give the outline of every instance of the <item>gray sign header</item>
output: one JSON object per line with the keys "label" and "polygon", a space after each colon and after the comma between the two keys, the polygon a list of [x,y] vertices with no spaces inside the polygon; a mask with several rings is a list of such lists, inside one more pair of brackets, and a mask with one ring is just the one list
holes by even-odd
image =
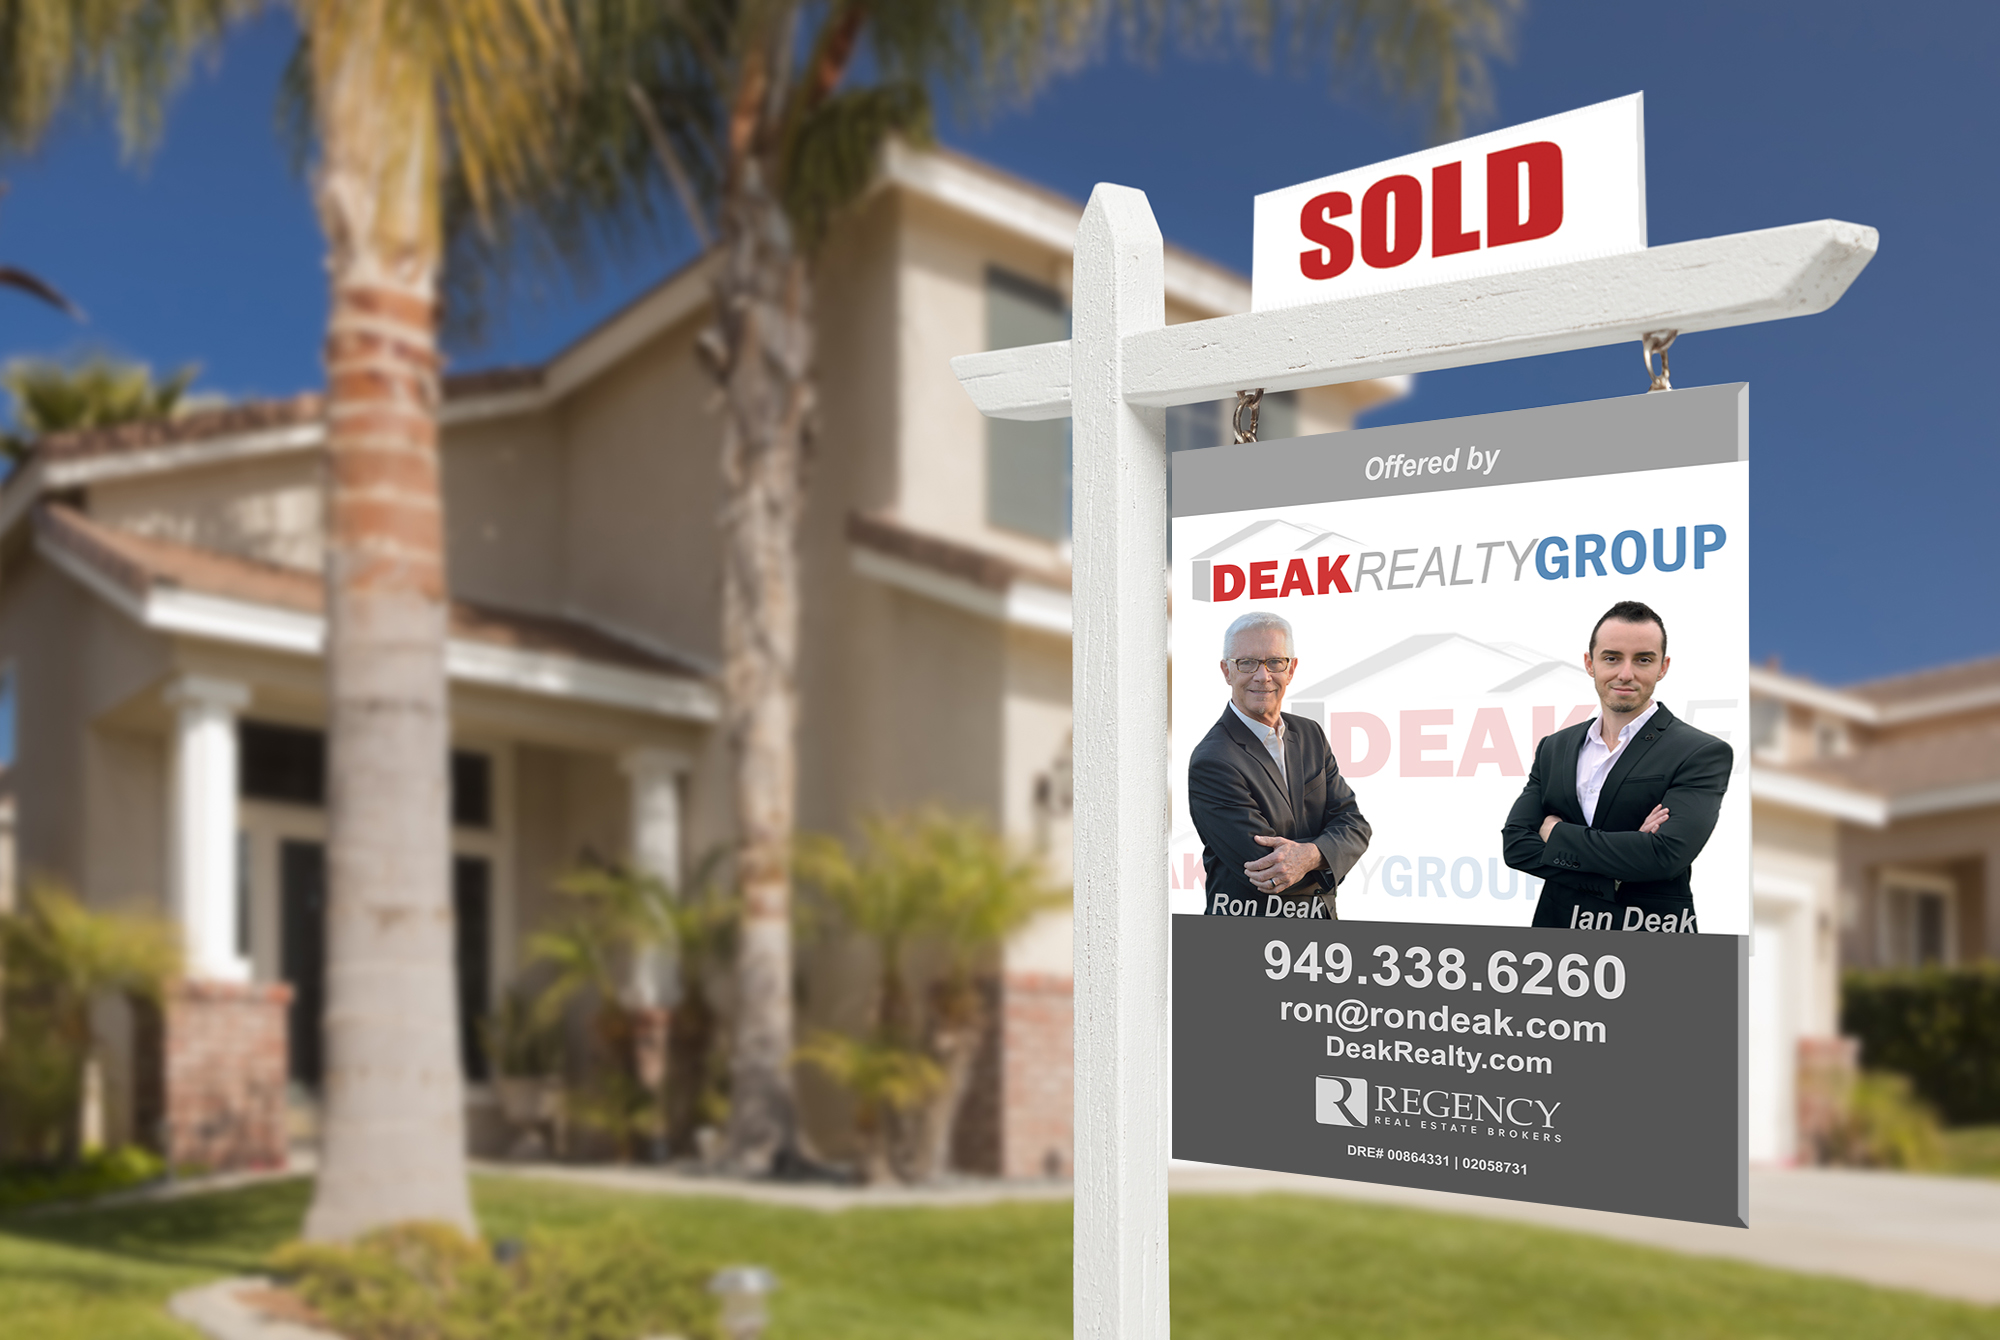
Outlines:
{"label": "gray sign header", "polygon": [[1747,382],[1588,402],[1173,453],[1173,513],[1174,517],[1640,471],[1747,460]]}

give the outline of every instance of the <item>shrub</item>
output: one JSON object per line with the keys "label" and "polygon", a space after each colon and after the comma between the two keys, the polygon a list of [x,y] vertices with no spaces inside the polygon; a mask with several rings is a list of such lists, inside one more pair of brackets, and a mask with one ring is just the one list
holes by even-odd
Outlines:
{"label": "shrub", "polygon": [[1841,1112],[1824,1136],[1820,1161],[1841,1166],[1917,1170],[1940,1166],[1944,1144],[1934,1111],[1914,1097],[1906,1076],[1884,1072],[1864,1072],[1845,1094]]}
{"label": "shrub", "polygon": [[0,1086],[0,1156],[28,1162],[74,1163],[82,1154],[80,1115],[86,1065],[98,1041],[91,1026],[91,1001],[111,993],[154,1002],[179,970],[178,934],[157,919],[91,910],[58,885],[39,881],[29,887],[21,909],[0,915]]}
{"label": "shrub", "polygon": [[1909,1076],[1916,1092],[1953,1125],[2000,1121],[2000,968],[1991,967],[1848,973],[1843,985],[1842,1030],[1861,1039],[1864,1062],[1869,1069],[1894,1071]]}
{"label": "shrub", "polygon": [[19,1165],[0,1170],[0,1212],[43,1203],[85,1199],[145,1185],[161,1178],[165,1170],[161,1159],[149,1152],[133,1146],[122,1146],[112,1150],[91,1152],[75,1163]]}
{"label": "shrub", "polygon": [[485,1245],[446,1225],[415,1223],[379,1230],[351,1245],[291,1244],[274,1255],[273,1267],[319,1315],[351,1340],[628,1340],[647,1335],[675,1335],[690,1340],[717,1340],[713,1301],[703,1288],[708,1271],[685,1266],[652,1241],[634,1236],[601,1234],[559,1238],[533,1233],[510,1262],[497,1263]]}
{"label": "shrub", "polygon": [[974,1058],[990,1020],[990,1003],[979,982],[1007,938],[1038,914],[1067,900],[1049,884],[1037,855],[1017,848],[981,817],[922,809],[862,820],[860,842],[853,851],[828,834],[803,834],[796,843],[795,868],[808,894],[796,906],[802,939],[843,932],[873,947],[878,976],[867,1026],[853,1037],[815,1037],[798,1056],[849,1089],[857,1103],[856,1123],[867,1179],[879,1180],[891,1171],[915,1182],[937,1176],[948,1162],[952,1131],[970,1083]]}

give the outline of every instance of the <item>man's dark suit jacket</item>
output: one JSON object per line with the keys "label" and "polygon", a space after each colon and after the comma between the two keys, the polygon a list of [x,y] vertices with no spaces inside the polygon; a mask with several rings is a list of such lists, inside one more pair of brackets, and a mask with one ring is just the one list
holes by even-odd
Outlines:
{"label": "man's dark suit jacket", "polygon": [[[1372,834],[1317,722],[1283,713],[1286,769],[1282,776],[1267,748],[1227,705],[1220,718],[1194,750],[1190,760],[1188,798],[1192,819],[1203,841],[1208,915],[1331,916],[1337,884],[1365,852]],[[1275,895],[1253,887],[1242,867],[1272,852],[1251,840],[1260,834],[1316,844],[1324,858],[1322,867]]]}
{"label": "man's dark suit jacket", "polygon": [[[1630,740],[1602,786],[1593,823],[1585,824],[1575,783],[1580,748],[1597,719],[1555,732],[1541,741],[1525,788],[1513,806],[1502,832],[1507,865],[1545,880],[1533,926],[1575,926],[1580,912],[1612,913],[1602,928],[1624,928],[1647,913],[1660,913],[1681,930],[1693,930],[1690,868],[1713,832],[1734,762],[1730,745],[1678,719],[1661,705],[1636,738]],[[1655,806],[1664,804],[1671,816],[1656,834],[1637,831]],[[1561,819],[1545,844],[1538,831],[1550,813]]]}

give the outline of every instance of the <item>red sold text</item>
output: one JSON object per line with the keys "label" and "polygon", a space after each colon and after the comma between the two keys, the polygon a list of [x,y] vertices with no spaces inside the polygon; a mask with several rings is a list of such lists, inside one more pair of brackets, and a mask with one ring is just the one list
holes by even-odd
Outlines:
{"label": "red sold text", "polygon": [[[1429,174],[1428,254],[1439,257],[1545,238],[1559,231],[1564,219],[1563,156],[1558,144],[1540,140],[1487,154],[1482,165],[1487,180],[1484,230],[1466,227],[1463,211],[1465,161],[1438,164]],[[1311,245],[1299,253],[1299,269],[1306,279],[1327,281],[1349,271],[1357,255],[1368,268],[1390,269],[1412,260],[1424,251],[1426,242],[1426,184],[1413,174],[1394,174],[1372,184],[1361,194],[1358,217],[1352,194],[1335,190],[1314,196],[1302,208],[1299,223],[1301,237]]]}

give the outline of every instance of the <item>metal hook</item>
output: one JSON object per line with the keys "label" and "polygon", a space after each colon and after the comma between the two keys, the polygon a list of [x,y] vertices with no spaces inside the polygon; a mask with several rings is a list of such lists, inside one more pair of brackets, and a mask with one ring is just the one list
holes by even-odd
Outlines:
{"label": "metal hook", "polygon": [[[1649,393],[1672,390],[1667,351],[1677,338],[1678,331],[1670,329],[1645,333],[1642,337],[1642,357],[1650,380]],[[1660,364],[1658,372],[1654,371],[1652,359],[1655,353],[1659,354]]]}
{"label": "metal hook", "polygon": [[[1255,390],[1239,390],[1232,418],[1235,444],[1253,443],[1257,441],[1258,423],[1261,401],[1264,391],[1260,388]],[[1243,416],[1246,406],[1249,410],[1249,426],[1247,430],[1243,427]]]}

